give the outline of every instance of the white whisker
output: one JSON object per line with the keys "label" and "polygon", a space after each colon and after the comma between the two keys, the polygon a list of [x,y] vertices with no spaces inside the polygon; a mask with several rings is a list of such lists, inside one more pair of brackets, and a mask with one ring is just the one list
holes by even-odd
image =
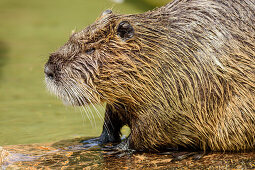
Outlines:
{"label": "white whisker", "polygon": [[[81,93],[79,88],[73,83],[72,84],[72,88],[73,86],[72,90],[75,90],[78,95],[76,95],[76,97],[80,104],[83,109],[84,107],[84,111],[85,109],[84,105],[83,107],[84,103],[85,101],[86,103],[87,106],[89,104],[80,97],[83,96],[85,96],[87,100],[88,99],[90,98],[87,97],[87,93]],[[96,123],[94,115],[90,107],[86,107],[87,110],[89,110],[88,114],[89,112],[91,116],[93,121],[91,123],[93,127],[96,127]],[[82,94],[79,94],[80,93]]]}

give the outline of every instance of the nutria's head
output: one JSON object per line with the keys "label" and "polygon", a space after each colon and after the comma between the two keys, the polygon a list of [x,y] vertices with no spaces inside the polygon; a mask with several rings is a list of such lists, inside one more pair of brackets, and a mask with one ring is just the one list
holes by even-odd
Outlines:
{"label": "nutria's head", "polygon": [[132,15],[115,15],[110,10],[106,10],[102,15],[95,23],[89,26],[80,32],[73,34],[65,45],[55,52],[51,54],[48,61],[45,66],[45,78],[48,89],[62,99],[65,103],[75,105],[85,105],[85,104],[102,102],[113,103],[119,102],[120,103],[126,102],[130,104],[136,103],[144,92],[145,85],[144,81],[146,78],[141,76],[140,65],[145,61],[141,61],[137,54],[141,52],[141,45],[139,45],[139,29],[136,30],[138,24],[132,21]]}

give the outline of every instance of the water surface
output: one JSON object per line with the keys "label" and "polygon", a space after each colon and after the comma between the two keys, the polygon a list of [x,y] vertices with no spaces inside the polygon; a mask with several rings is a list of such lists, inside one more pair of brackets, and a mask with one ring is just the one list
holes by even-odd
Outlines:
{"label": "water surface", "polygon": [[[0,168],[19,169],[40,169],[38,168],[47,169],[83,169],[81,168],[90,169],[255,169],[255,152],[241,153],[209,153],[207,154],[199,160],[192,160],[192,158],[188,158],[180,161],[173,161],[173,156],[169,155],[163,155],[155,153],[137,153],[125,155],[121,157],[110,155],[108,151],[104,151],[97,144],[97,139],[93,138],[78,138],[70,140],[63,140],[58,142],[41,144],[21,145],[17,145],[7,146],[0,148]],[[85,145],[80,141],[87,140]]]}

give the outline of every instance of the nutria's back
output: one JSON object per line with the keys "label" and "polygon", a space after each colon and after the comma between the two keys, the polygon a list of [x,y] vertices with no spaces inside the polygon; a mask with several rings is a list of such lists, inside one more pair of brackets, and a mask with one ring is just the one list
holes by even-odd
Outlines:
{"label": "nutria's back", "polygon": [[126,124],[131,128],[131,133],[127,141],[129,147],[138,150],[156,150],[160,148],[184,146],[184,147],[217,150],[246,150],[254,147],[255,115],[255,0],[231,0],[227,1],[199,0],[176,0],[165,6],[143,14],[127,15],[114,14],[110,11],[106,11],[96,22],[80,32],[73,34],[65,45],[51,55],[45,67],[46,81],[49,88],[66,102],[75,105],[83,105],[91,103],[107,102],[104,129],[100,139],[104,142],[118,141],[121,127]]}

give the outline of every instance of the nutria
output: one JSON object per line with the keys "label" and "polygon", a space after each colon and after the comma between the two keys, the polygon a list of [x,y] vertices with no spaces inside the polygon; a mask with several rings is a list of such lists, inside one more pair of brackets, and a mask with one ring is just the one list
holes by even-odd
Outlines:
{"label": "nutria", "polygon": [[66,44],[57,51],[51,54],[45,67],[46,83],[49,89],[67,103],[74,105],[84,105],[96,103],[106,103],[106,110],[103,131],[100,139],[101,143],[114,142],[120,142],[120,129],[127,124],[131,130],[129,137],[119,145],[124,149],[133,149],[139,151],[157,151],[163,148],[175,148],[179,147],[215,151],[241,151],[253,149],[255,140],[255,4],[254,0],[176,0],[164,6],[142,14],[121,15],[113,13],[109,10],[105,11],[94,23],[83,30],[72,35]]}

